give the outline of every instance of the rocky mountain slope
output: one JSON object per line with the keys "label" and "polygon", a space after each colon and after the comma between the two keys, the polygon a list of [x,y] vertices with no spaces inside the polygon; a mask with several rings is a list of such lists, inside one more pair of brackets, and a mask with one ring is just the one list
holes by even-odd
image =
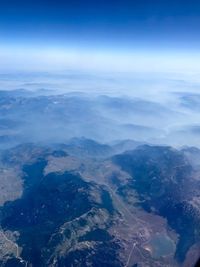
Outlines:
{"label": "rocky mountain slope", "polygon": [[143,145],[126,152],[119,152],[119,145],[108,146],[99,144],[91,140],[83,139],[73,139],[67,143],[48,146],[43,146],[31,144],[24,144],[11,149],[1,151],[0,160],[0,179],[1,183],[0,212],[0,221],[1,225],[0,236],[0,260],[1,266],[31,266],[35,267],[44,266],[114,266],[118,267],[147,266],[180,266],[189,267],[194,265],[199,256],[200,232],[200,189],[199,170],[193,166],[191,154],[193,150],[188,148],[179,151],[166,146],[155,146]]}

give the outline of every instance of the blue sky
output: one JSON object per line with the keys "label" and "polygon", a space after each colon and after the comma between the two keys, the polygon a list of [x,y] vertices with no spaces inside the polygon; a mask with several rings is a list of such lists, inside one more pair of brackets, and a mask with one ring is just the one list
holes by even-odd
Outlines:
{"label": "blue sky", "polygon": [[72,1],[54,0],[9,0],[0,2],[0,54],[4,55],[5,62],[7,54],[11,56],[6,62],[12,61],[11,54],[15,54],[13,61],[17,63],[18,58],[30,56],[30,61],[32,60],[30,53],[36,53],[39,59],[43,51],[49,51],[48,56],[58,52],[58,58],[64,58],[67,54],[76,55],[75,57],[82,57],[85,59],[90,54],[91,60],[98,61],[96,58],[106,58],[107,54],[115,56],[124,55],[128,59],[132,54],[132,61],[140,54],[147,58],[158,57],[163,61],[163,57],[172,58],[177,54],[177,63],[181,57],[185,56],[187,61],[190,56],[197,58],[196,54],[199,54],[200,40],[200,3],[196,0],[187,1],[183,0],[134,0],[130,1],[126,0],[74,0]]}

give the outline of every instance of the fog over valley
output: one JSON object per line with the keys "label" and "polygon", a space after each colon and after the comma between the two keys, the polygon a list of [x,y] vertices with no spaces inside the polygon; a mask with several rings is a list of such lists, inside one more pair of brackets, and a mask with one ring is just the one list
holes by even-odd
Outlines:
{"label": "fog over valley", "polygon": [[0,109],[0,141],[3,147],[8,147],[23,142],[62,143],[73,137],[83,137],[105,143],[127,139],[152,144],[165,144],[177,147],[186,146],[199,146],[200,122],[200,111],[199,107],[200,97],[198,90],[200,84],[194,75],[188,76],[186,80],[171,74],[163,74],[155,75],[155,73],[144,74],[138,73],[131,74],[119,73],[93,73],[70,71],[59,73],[39,73],[1,74]]}

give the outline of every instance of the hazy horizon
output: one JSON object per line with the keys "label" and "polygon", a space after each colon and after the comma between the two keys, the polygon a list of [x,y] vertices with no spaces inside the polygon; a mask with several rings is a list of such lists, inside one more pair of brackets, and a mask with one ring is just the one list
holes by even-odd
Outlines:
{"label": "hazy horizon", "polygon": [[197,0],[193,0],[189,2],[185,0],[167,1],[154,0],[150,1],[145,0],[135,1],[126,0],[94,1],[88,0],[84,1],[76,0],[72,2],[61,0],[57,1],[49,0],[38,1],[10,0],[1,3],[0,16],[0,71],[17,70],[43,71],[47,70],[62,71],[66,69],[81,70],[94,70],[132,72],[136,71],[143,72],[157,72],[200,73],[200,53],[199,48],[200,42],[199,29],[200,17],[199,19],[200,5]]}

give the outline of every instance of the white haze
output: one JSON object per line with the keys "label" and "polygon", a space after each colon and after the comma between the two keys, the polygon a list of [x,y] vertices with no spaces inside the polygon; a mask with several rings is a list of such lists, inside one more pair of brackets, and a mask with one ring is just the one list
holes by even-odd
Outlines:
{"label": "white haze", "polygon": [[0,138],[8,135],[15,136],[14,140],[26,142],[63,142],[72,137],[83,137],[94,139],[100,142],[111,142],[115,140],[131,139],[137,141],[177,146],[192,145],[200,147],[200,100],[198,75],[194,74],[162,73],[145,73],[137,72],[133,73],[84,71],[65,71],[59,72],[14,72],[0,75],[0,89],[8,91],[19,89],[24,89],[29,91],[19,91],[9,92],[13,96],[19,96],[23,99],[6,106],[4,101],[0,104],[1,111],[0,122],[4,119],[9,119],[17,122],[17,127],[13,129],[0,127]]}
{"label": "white haze", "polygon": [[129,49],[125,48],[120,50],[116,50],[112,47],[104,49],[105,48],[84,47],[80,48],[76,47],[55,47],[30,44],[19,45],[3,44],[0,45],[0,71],[18,71],[16,70],[33,71],[60,71],[64,69],[85,70],[92,71],[90,70],[110,72],[112,71],[119,72],[160,72],[183,73],[200,73],[200,54],[196,51],[190,52],[178,49],[174,51],[162,49],[161,50],[147,49],[141,49],[137,47]]}

